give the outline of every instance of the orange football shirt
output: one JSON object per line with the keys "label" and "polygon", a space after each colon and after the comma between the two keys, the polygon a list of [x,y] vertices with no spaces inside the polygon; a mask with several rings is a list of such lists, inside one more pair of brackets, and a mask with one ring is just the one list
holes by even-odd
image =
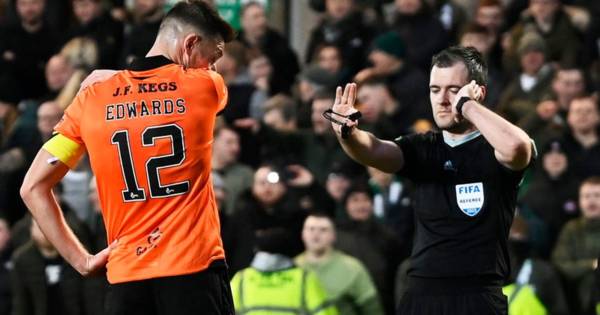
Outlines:
{"label": "orange football shirt", "polygon": [[118,239],[118,247],[111,252],[107,266],[109,283],[114,283],[193,273],[207,268],[213,261],[225,259],[220,233],[220,224],[211,179],[211,150],[216,114],[223,109],[227,100],[227,92],[222,77],[215,72],[201,69],[185,69],[163,57],[151,57],[152,65],[140,71],[120,71],[108,80],[93,84],[80,93],[66,111],[62,121],[55,128],[57,132],[85,146],[95,175],[109,244]]}

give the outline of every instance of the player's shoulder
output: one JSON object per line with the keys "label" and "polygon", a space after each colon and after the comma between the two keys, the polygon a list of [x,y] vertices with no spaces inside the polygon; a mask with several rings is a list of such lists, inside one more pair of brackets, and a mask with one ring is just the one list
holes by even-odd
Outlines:
{"label": "player's shoulder", "polygon": [[106,77],[99,77],[98,81],[89,82],[87,86],[83,87],[77,94],[78,97],[100,96],[105,90],[110,89],[114,89],[114,87],[121,85],[125,78],[126,74],[126,70],[118,70],[110,76]]}

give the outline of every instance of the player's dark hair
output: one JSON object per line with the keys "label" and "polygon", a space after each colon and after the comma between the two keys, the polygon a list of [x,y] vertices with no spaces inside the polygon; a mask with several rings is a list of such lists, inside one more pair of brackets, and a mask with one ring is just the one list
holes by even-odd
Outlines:
{"label": "player's dark hair", "polygon": [[452,46],[433,56],[431,68],[435,66],[441,68],[453,67],[456,63],[461,62],[466,66],[468,73],[468,81],[475,80],[477,84],[486,86],[487,82],[487,65],[483,58],[483,56],[473,47]]}
{"label": "player's dark hair", "polygon": [[214,8],[205,2],[200,0],[188,0],[179,2],[167,13],[161,25],[161,29],[170,22],[175,21],[189,25],[196,29],[205,35],[211,37],[221,36],[225,43],[233,40],[235,36],[234,30],[232,28],[226,21],[221,18]]}

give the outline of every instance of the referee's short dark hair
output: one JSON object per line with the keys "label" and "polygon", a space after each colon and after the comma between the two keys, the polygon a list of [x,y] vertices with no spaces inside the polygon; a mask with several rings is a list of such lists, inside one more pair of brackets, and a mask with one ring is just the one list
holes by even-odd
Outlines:
{"label": "referee's short dark hair", "polygon": [[477,84],[487,86],[487,65],[481,53],[473,47],[452,46],[433,56],[431,68],[435,66],[442,68],[452,67],[458,62],[462,62],[466,67],[468,71],[468,81],[475,80]]}
{"label": "referee's short dark hair", "polygon": [[212,6],[201,0],[185,0],[177,3],[166,15],[161,24],[160,29],[161,30],[166,26],[175,21],[192,27],[204,35],[213,38],[220,35],[225,42],[231,42],[235,37],[235,33],[231,26],[226,21],[221,18],[217,12]]}

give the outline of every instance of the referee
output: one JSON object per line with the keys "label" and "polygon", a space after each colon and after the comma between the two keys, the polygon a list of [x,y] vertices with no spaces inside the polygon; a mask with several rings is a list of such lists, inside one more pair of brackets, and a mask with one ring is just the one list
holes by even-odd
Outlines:
{"label": "referee", "polygon": [[[435,122],[441,131],[404,136],[392,141],[385,141],[357,128],[357,121],[348,119],[332,124],[340,143],[347,154],[360,163],[412,179],[415,185],[416,235],[408,276],[408,288],[399,305],[398,313],[403,315],[452,314],[468,315],[507,314],[507,300],[500,289],[510,273],[507,239],[514,212],[517,190],[523,174],[535,155],[535,147],[527,134],[481,104],[486,92],[487,69],[481,55],[474,48],[454,46],[446,49],[433,57],[430,78],[430,100]],[[356,83],[337,88],[332,120],[355,113]],[[346,127],[343,133],[340,123],[345,123]]]}

